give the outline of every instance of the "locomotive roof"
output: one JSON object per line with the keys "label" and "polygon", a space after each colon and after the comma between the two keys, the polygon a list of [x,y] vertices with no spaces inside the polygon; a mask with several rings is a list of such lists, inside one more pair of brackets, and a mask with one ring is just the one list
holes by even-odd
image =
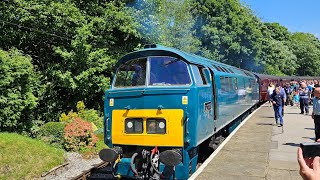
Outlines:
{"label": "locomotive roof", "polygon": [[129,53],[121,58],[117,64],[122,64],[122,63],[132,59],[150,56],[172,56],[177,58],[181,58],[181,59],[190,63],[208,65],[210,65],[210,62],[214,62],[214,61],[207,59],[203,57],[187,53],[173,48],[163,46],[156,44],[158,45],[146,45],[145,48],[140,50]]}
{"label": "locomotive roof", "polygon": [[117,67],[127,61],[133,59],[151,56],[169,56],[178,58],[190,63],[202,65],[209,67],[212,67],[213,63],[215,65],[226,67],[231,69],[239,74],[245,75],[246,76],[250,76],[254,77],[253,73],[248,71],[244,70],[225,64],[193,54],[187,53],[174,48],[167,47],[160,45],[156,44],[153,44],[149,45],[145,45],[144,49],[132,52],[124,56],[117,62],[116,67]]}
{"label": "locomotive roof", "polygon": [[273,79],[278,80],[281,78],[279,76],[267,75],[265,74],[253,73],[261,79]]}

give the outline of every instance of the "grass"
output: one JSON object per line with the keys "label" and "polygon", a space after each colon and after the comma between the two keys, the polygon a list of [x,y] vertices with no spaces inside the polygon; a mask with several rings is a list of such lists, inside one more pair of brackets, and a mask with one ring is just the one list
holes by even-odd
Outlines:
{"label": "grass", "polygon": [[26,137],[13,133],[0,133],[0,179],[29,179],[40,178],[41,174],[48,171],[54,167],[59,165],[64,162],[64,152],[62,149],[58,149],[48,145],[41,141]]}

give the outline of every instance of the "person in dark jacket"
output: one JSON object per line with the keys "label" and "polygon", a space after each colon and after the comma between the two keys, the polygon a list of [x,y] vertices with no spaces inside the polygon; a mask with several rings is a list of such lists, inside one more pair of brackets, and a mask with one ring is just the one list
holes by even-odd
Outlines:
{"label": "person in dark jacket", "polygon": [[[279,127],[283,126],[282,108],[284,104],[285,100],[284,94],[282,93],[281,92],[281,87],[276,87],[275,91],[274,92],[271,97],[271,98],[273,105],[275,116],[276,124],[278,124],[278,126]],[[280,123],[279,125],[278,123],[278,119],[280,119]]]}

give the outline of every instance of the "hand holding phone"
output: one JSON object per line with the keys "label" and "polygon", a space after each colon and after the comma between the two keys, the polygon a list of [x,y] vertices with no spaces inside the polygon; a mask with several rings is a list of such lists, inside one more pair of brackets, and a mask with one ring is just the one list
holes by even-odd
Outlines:
{"label": "hand holding phone", "polygon": [[[298,150],[297,154],[299,166],[300,166],[300,174],[303,178],[305,180],[319,180],[320,178],[320,157],[318,156],[317,156],[313,158],[304,158],[302,148],[299,147]],[[305,145],[304,147],[306,147]]]}
{"label": "hand holding phone", "polygon": [[300,147],[301,147],[303,153],[303,157],[306,158],[314,157],[319,156],[320,158],[320,142],[307,142],[305,143],[300,143]]}

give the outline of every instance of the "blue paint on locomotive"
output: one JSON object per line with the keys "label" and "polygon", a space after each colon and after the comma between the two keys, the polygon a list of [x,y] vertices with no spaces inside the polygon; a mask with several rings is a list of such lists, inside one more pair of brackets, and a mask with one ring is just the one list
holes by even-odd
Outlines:
{"label": "blue paint on locomotive", "polygon": [[[197,161],[197,147],[203,142],[222,129],[228,127],[232,130],[240,121],[234,122],[240,115],[248,110],[259,101],[259,86],[255,77],[252,73],[224,64],[201,57],[183,52],[176,49],[161,46],[157,45],[156,47],[144,49],[139,51],[133,52],[120,59],[116,65],[116,68],[129,61],[135,59],[159,56],[165,56],[177,58],[187,63],[187,67],[192,81],[191,85],[177,86],[140,86],[120,88],[115,88],[114,80],[111,89],[106,91],[104,111],[105,111],[105,143],[110,147],[114,146],[111,135],[112,117],[112,111],[120,109],[158,109],[159,107],[165,109],[183,109],[184,113],[184,146],[182,149],[183,162],[176,167],[176,179],[187,179],[190,173],[195,172]],[[122,158],[118,166],[118,174],[133,176],[130,170],[130,158]],[[181,96],[188,96],[188,104],[181,104]],[[114,105],[109,107],[110,99],[114,99]],[[208,81],[207,84],[200,83],[200,79]],[[200,74],[195,71],[198,67]],[[164,167],[162,164],[160,170]]]}

